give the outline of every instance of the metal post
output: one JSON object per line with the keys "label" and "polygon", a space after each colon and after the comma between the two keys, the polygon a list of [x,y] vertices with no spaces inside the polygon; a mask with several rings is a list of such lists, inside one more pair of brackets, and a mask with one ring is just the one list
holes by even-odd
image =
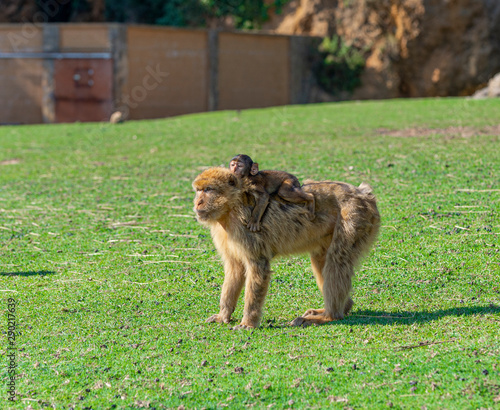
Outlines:
{"label": "metal post", "polygon": [[[54,59],[44,58],[43,62],[44,72],[42,80],[42,118],[45,123],[51,123],[55,122],[55,109],[54,86]],[[55,52],[59,51],[60,38],[59,37],[59,26],[51,24],[43,24],[43,51],[48,53],[51,52]]]}

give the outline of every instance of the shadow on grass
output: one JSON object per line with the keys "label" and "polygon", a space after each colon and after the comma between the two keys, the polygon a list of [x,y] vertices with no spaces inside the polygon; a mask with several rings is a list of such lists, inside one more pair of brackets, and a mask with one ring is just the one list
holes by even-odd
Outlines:
{"label": "shadow on grass", "polygon": [[0,272],[0,277],[18,276],[22,277],[37,276],[44,276],[54,274],[56,273],[53,271],[46,270],[42,270],[40,271],[31,271],[11,272]]}
{"label": "shadow on grass", "polygon": [[488,306],[460,307],[431,311],[417,311],[411,312],[407,311],[399,312],[390,312],[367,310],[358,310],[353,312],[346,317],[346,320],[332,323],[355,325],[384,325],[398,323],[402,324],[425,323],[441,319],[441,318],[453,316],[457,317],[466,316],[481,316],[487,314],[500,314],[500,306],[490,305]]}
{"label": "shadow on grass", "polygon": [[[335,321],[324,324],[323,326],[341,326],[345,325],[349,326],[384,325],[389,325],[398,324],[407,325],[417,323],[426,323],[438,320],[445,317],[480,316],[487,314],[500,314],[500,306],[491,304],[487,306],[461,307],[431,311],[411,311],[390,312],[371,310],[355,310],[348,315],[342,320]],[[263,324],[264,328],[270,329],[274,328],[279,329],[287,328],[291,327],[289,323],[283,324],[276,324],[274,320],[268,320],[268,322]]]}

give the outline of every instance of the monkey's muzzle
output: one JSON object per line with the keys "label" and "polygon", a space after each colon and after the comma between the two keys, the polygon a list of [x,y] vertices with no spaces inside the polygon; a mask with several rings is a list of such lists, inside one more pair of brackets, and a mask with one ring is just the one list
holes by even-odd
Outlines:
{"label": "monkey's muzzle", "polygon": [[196,209],[196,208],[194,209],[196,216],[196,218],[201,221],[205,221],[209,219],[210,214],[206,211],[201,209]]}

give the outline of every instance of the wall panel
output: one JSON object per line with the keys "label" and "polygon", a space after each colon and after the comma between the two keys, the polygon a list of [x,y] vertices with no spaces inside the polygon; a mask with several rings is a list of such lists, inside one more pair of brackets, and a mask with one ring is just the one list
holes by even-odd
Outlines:
{"label": "wall panel", "polygon": [[218,47],[218,109],[239,109],[283,105],[290,103],[289,76],[289,38],[281,36],[261,35],[221,32],[219,36]]}
{"label": "wall panel", "polygon": [[208,107],[208,87],[207,83],[208,73],[207,32],[200,30],[180,30],[176,29],[136,26],[128,27],[127,40],[128,76],[119,106],[130,108],[130,117],[135,119],[154,118],[206,111]]}

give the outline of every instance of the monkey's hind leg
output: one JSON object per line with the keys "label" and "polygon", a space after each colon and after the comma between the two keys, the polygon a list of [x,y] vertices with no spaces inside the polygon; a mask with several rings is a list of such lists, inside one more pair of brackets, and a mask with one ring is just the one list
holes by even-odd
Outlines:
{"label": "monkey's hind leg", "polygon": [[[325,264],[326,250],[322,251],[317,253],[311,254],[310,258],[311,260],[311,265],[316,282],[319,289],[323,295],[323,289],[324,281],[322,272]],[[325,309],[309,309],[301,316],[304,317],[314,315],[322,314]]]}
{"label": "monkey's hind leg", "polygon": [[296,186],[290,181],[284,181],[281,186],[278,192],[278,196],[284,200],[288,202],[296,204],[300,204],[305,203],[307,207],[309,214],[309,219],[312,220],[315,218],[315,199],[314,195],[310,193],[304,192],[300,186]]}
{"label": "monkey's hind leg", "polygon": [[313,324],[322,324],[341,319],[351,311],[354,303],[349,295],[351,288],[351,278],[353,274],[352,265],[342,255],[337,248],[337,245],[333,240],[329,250],[323,253],[311,255],[312,268],[319,288],[322,292],[325,304],[325,308],[321,309],[308,309],[302,316],[295,319],[291,322],[291,326],[298,326],[302,325],[307,326]]}

